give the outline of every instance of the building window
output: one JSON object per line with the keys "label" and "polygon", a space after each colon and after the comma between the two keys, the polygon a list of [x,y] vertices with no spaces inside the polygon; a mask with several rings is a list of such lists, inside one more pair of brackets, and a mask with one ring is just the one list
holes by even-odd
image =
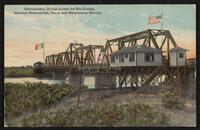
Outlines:
{"label": "building window", "polygon": [[179,58],[183,58],[184,56],[185,55],[181,52],[180,54],[179,52]]}
{"label": "building window", "polygon": [[114,63],[115,61],[115,56],[111,56],[111,63]]}
{"label": "building window", "polygon": [[119,62],[124,62],[124,56],[125,55],[121,54],[119,56]]}
{"label": "building window", "polygon": [[153,62],[154,60],[154,53],[146,53],[145,56],[145,62]]}
{"label": "building window", "polygon": [[129,56],[129,60],[130,62],[135,61],[135,53],[130,53]]}
{"label": "building window", "polygon": [[116,55],[116,59],[118,59],[118,55]]}
{"label": "building window", "polygon": [[125,54],[125,57],[128,58],[128,54]]}

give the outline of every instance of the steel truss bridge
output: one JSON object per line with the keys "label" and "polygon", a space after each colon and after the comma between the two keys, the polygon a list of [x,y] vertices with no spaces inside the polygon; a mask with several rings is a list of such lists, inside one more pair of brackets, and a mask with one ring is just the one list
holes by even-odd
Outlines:
{"label": "steel truss bridge", "polygon": [[[109,84],[111,87],[115,87],[117,83],[119,87],[125,86],[129,86],[133,88],[137,88],[138,87],[143,88],[157,84],[158,85],[169,84],[174,86],[175,88],[185,90],[185,91],[189,89],[189,86],[187,82],[187,77],[188,73],[195,71],[196,65],[190,60],[186,66],[182,67],[169,67],[169,51],[170,49],[178,46],[172,35],[169,30],[148,29],[147,30],[116,38],[107,40],[105,45],[86,45],[83,43],[70,43],[68,47],[65,52],[63,52],[46,56],[44,71],[57,72],[80,73],[89,74],[109,74],[110,80],[109,82],[114,82]],[[124,67],[110,67],[109,55],[114,52],[119,50],[125,47],[128,47],[139,44],[138,43],[161,50],[163,58],[163,65],[159,66],[146,66]],[[113,78],[117,80],[112,80]]]}

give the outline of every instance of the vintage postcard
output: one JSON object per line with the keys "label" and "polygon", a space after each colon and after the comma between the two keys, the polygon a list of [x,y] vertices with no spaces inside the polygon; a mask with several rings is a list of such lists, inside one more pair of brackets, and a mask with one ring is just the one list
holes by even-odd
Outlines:
{"label": "vintage postcard", "polygon": [[5,68],[4,75],[4,123],[6,127],[119,127],[172,127],[170,126],[196,127],[196,14],[196,6],[191,4],[150,4],[96,5],[80,5],[5,5],[4,12],[4,25],[5,29],[4,34],[5,38],[4,49]]}

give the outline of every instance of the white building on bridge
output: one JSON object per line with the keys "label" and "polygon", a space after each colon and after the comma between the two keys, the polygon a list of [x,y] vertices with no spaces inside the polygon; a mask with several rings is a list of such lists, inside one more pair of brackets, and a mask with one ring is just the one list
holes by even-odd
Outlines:
{"label": "white building on bridge", "polygon": [[115,52],[110,55],[110,65],[111,67],[128,66],[158,66],[162,65],[162,51],[158,49],[142,45],[138,45],[134,46],[123,48],[118,51]]}
{"label": "white building on bridge", "polygon": [[170,49],[170,54],[169,52],[170,56],[170,66],[174,67],[179,66],[185,66],[186,64],[186,51],[190,51],[188,50],[180,47],[177,47]]}

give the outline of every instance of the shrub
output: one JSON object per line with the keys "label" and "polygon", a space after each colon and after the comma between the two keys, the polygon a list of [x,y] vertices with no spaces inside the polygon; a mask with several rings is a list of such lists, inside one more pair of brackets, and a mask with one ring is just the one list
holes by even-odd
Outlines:
{"label": "shrub", "polygon": [[[67,84],[52,84],[52,85],[41,83],[43,82],[34,83],[28,82],[24,82],[26,83],[5,83],[4,95],[5,97],[5,112],[6,118],[7,118],[21,114],[22,114],[27,111],[35,110],[39,108],[47,107],[54,103],[58,101],[65,96],[72,96],[76,94],[78,89],[76,87],[70,86]],[[81,89],[86,89],[86,87],[85,87]]]}
{"label": "shrub", "polygon": [[[118,105],[109,103],[96,103],[96,104],[89,106],[81,106],[78,110],[74,107],[66,109],[62,109],[57,111],[53,113],[51,112],[42,112],[38,114],[35,114],[31,116],[24,119],[24,121],[23,125],[27,127],[32,127],[36,125],[34,124],[38,124],[35,126],[42,126],[63,127],[80,127],[78,126],[86,127],[90,126],[91,127],[98,127],[119,126],[160,126],[168,124],[169,120],[168,116],[162,113],[153,110],[153,108],[148,105],[142,104],[136,104]],[[43,124],[42,120],[46,120],[45,125]]]}
{"label": "shrub", "polygon": [[184,104],[186,104],[182,101],[176,96],[175,95],[174,93],[168,90],[169,91],[162,92],[160,95],[163,105],[167,108],[169,108],[173,109],[174,108],[178,110],[182,110],[184,108]]}

